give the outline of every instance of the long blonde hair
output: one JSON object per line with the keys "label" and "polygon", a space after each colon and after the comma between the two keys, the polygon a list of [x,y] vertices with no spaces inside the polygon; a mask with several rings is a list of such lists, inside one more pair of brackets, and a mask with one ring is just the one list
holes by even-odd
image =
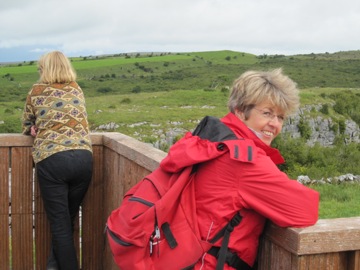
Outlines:
{"label": "long blonde hair", "polygon": [[53,51],[44,55],[39,59],[38,64],[38,68],[40,73],[40,77],[39,82],[48,84],[57,83],[68,83],[76,80],[77,76],[75,71],[71,63],[67,57],[63,53],[59,51]]}

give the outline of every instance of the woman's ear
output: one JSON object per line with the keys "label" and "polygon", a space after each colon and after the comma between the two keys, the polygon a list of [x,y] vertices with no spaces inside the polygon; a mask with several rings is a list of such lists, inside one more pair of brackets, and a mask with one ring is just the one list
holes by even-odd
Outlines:
{"label": "woman's ear", "polygon": [[245,120],[245,116],[244,113],[236,109],[235,112],[235,116],[236,116],[241,120]]}

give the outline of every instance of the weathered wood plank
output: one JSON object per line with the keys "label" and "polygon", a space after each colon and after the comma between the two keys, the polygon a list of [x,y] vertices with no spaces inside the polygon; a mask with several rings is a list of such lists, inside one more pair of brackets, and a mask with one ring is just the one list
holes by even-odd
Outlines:
{"label": "weathered wood plank", "polygon": [[82,269],[96,270],[97,269],[104,269],[102,265],[102,259],[101,255],[104,249],[104,233],[105,223],[102,215],[104,212],[104,185],[105,185],[102,172],[103,162],[103,149],[99,146],[93,146],[93,153],[94,160],[93,165],[93,174],[92,181],[88,190],[82,206]]}
{"label": "weathered wood plank", "polygon": [[270,241],[265,236],[261,241],[262,245],[259,249],[258,268],[256,269],[261,270],[284,269],[289,269],[287,268],[291,265],[292,259],[292,255],[290,252],[275,244]]}
{"label": "weathered wood plank", "polygon": [[158,166],[159,162],[166,156],[166,153],[149,145],[130,137],[119,133],[106,133],[103,139],[104,146],[109,148],[118,153],[122,156],[138,164],[148,170],[151,171],[155,170]]}
{"label": "weathered wood plank", "polygon": [[10,262],[9,239],[9,194],[9,158],[10,160],[9,151],[9,147],[0,147],[0,240],[0,269],[10,269]]}
{"label": "weathered wood plank", "polygon": [[348,266],[347,255],[345,252],[337,252],[333,253],[316,254],[310,255],[304,255],[299,257],[299,267],[296,269],[301,270],[317,269],[320,270],[349,270]]}
{"label": "weathered wood plank", "polygon": [[[34,138],[31,136],[24,135],[15,133],[0,133],[0,147],[28,146],[32,146]],[[105,133],[91,133],[90,136],[91,136],[91,140],[93,145],[103,145],[103,137]]]}
{"label": "weathered wood plank", "polygon": [[273,241],[293,253],[301,255],[322,253],[337,252],[352,250],[360,250],[360,217],[354,217],[351,218],[324,219],[320,220],[313,226],[305,228],[281,228],[271,223],[267,228],[267,236]]}
{"label": "weathered wood plank", "polygon": [[20,134],[11,134],[13,133],[8,134],[0,133],[0,147],[28,146],[32,146],[33,142],[33,137]]}
{"label": "weathered wood plank", "polygon": [[103,140],[104,134],[102,133],[92,133],[90,134],[92,145],[95,146],[95,145],[100,146],[102,147],[103,145]]}
{"label": "weathered wood plank", "polygon": [[[103,148],[103,155],[104,159],[103,164],[103,179],[105,184],[104,187],[104,192],[106,200],[104,202],[104,215],[103,220],[106,225],[106,220],[110,213],[118,206],[122,199],[123,195],[123,184],[120,180],[120,171],[123,169],[120,163],[120,155],[114,151],[109,148]],[[106,238],[106,243],[103,254],[103,269],[116,270],[118,269],[114,262],[109,246]]]}
{"label": "weathered wood plank", "polygon": [[33,199],[33,163],[31,157],[31,149],[28,147],[13,147],[11,151],[11,214],[12,224],[11,229],[12,263],[13,269],[33,269],[34,265],[33,240],[33,215],[32,211]]}
{"label": "weathered wood plank", "polygon": [[35,190],[34,203],[35,207],[34,211],[35,219],[35,235],[36,265],[36,269],[42,270],[46,270],[46,265],[47,259],[49,255],[51,241],[50,228],[45,211],[42,198],[40,192],[40,190],[37,179],[36,174],[35,175]]}
{"label": "weathered wood plank", "polygon": [[356,250],[358,251],[349,252],[348,255],[348,270],[360,270],[360,250]]}

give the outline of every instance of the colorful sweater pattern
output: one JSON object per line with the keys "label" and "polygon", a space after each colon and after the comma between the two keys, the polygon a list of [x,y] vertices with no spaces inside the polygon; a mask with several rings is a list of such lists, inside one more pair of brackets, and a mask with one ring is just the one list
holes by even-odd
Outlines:
{"label": "colorful sweater pattern", "polygon": [[34,142],[32,153],[34,162],[37,163],[55,153],[68,150],[81,149],[92,151],[92,149],[84,95],[81,89],[76,82],[62,84],[34,84],[27,97],[23,117],[23,134],[30,135],[31,126],[35,125],[38,129]]}

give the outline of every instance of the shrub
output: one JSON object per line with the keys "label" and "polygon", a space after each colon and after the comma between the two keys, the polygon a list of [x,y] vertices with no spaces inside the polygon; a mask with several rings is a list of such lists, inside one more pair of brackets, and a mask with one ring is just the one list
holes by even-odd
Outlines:
{"label": "shrub", "polygon": [[229,92],[229,88],[225,87],[222,87],[221,89],[221,93],[222,93],[227,96],[228,96]]}
{"label": "shrub", "polygon": [[121,100],[120,103],[124,104],[128,104],[131,103],[131,99],[129,98],[125,98]]}
{"label": "shrub", "polygon": [[327,104],[323,104],[320,110],[320,112],[326,115],[330,114],[329,113],[329,105]]}
{"label": "shrub", "polygon": [[339,120],[339,132],[340,134],[344,134],[346,129],[346,124],[344,120]]}
{"label": "shrub", "polygon": [[298,125],[298,128],[302,138],[306,140],[310,139],[311,135],[311,128],[307,121],[303,118],[301,118]]}
{"label": "shrub", "polygon": [[85,82],[83,81],[78,81],[78,85],[79,85],[81,89],[82,87],[82,89],[86,87]]}
{"label": "shrub", "polygon": [[132,93],[140,93],[141,91],[141,87],[139,85],[135,86],[132,90]]}
{"label": "shrub", "polygon": [[97,92],[102,93],[108,93],[113,91],[112,88],[108,87],[100,87],[102,88],[98,88],[97,91]]}

